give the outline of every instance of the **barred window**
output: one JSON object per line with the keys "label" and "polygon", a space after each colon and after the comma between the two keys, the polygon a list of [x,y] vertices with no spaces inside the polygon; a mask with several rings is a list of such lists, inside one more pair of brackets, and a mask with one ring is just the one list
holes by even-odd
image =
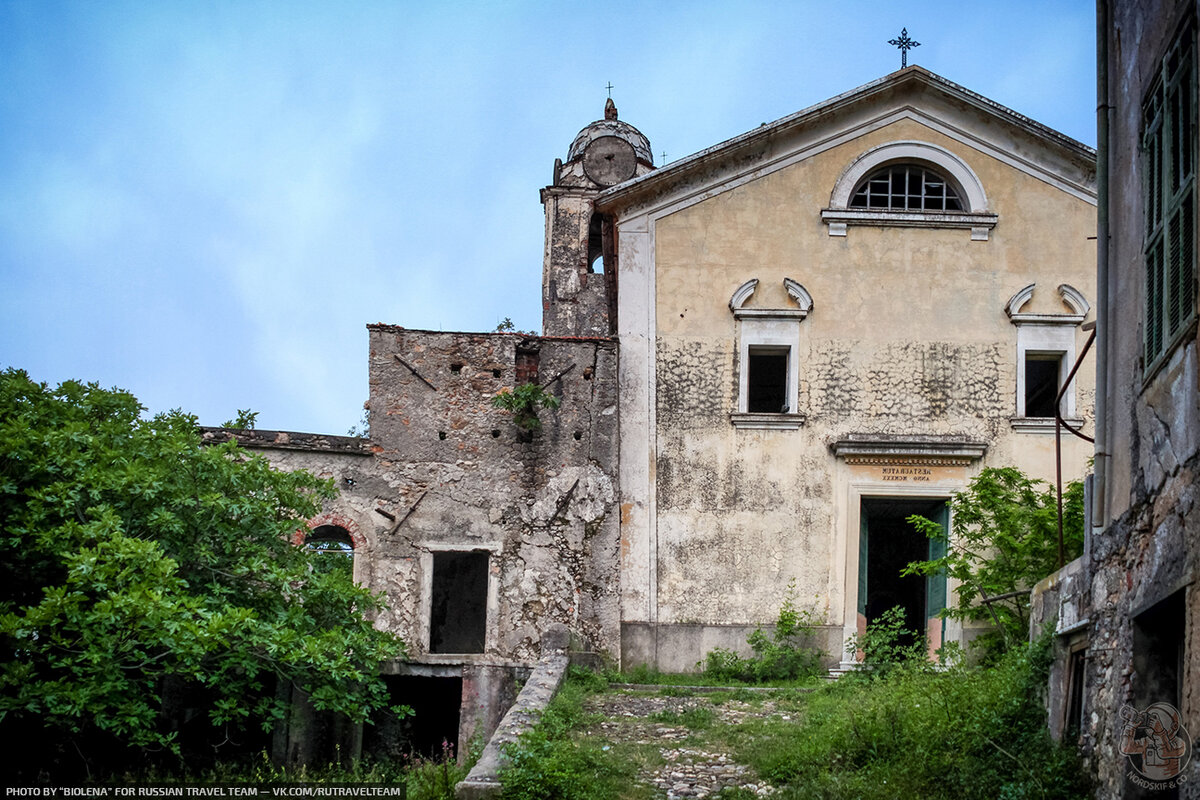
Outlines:
{"label": "barred window", "polygon": [[908,211],[962,211],[963,207],[957,189],[941,175],[921,166],[901,163],[886,166],[872,173],[854,189],[849,207],[885,210]]}
{"label": "barred window", "polygon": [[1196,106],[1195,21],[1187,25],[1163,58],[1160,72],[1143,105],[1143,150],[1145,173],[1145,232],[1146,300],[1144,334],[1145,364],[1147,370],[1154,368],[1195,316],[1196,248],[1195,241],[1196,193]]}

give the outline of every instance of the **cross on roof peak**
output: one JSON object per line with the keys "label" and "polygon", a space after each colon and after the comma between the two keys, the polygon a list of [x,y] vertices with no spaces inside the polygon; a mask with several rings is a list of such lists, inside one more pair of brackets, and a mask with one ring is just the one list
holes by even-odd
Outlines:
{"label": "cross on roof peak", "polygon": [[920,46],[920,43],[912,39],[908,36],[906,27],[902,29],[900,37],[889,40],[889,44],[900,49],[902,57],[902,68],[907,67],[907,52],[911,49]]}

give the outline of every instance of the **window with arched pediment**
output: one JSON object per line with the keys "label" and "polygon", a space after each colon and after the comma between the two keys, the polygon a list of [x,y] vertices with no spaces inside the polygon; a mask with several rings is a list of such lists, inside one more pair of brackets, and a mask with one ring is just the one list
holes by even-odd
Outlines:
{"label": "window with arched pediment", "polygon": [[960,212],[964,210],[959,191],[949,179],[921,164],[907,163],[894,163],[873,171],[855,187],[849,204],[851,208],[875,209],[901,211],[949,211]]}
{"label": "window with arched pediment", "polygon": [[820,214],[831,236],[847,236],[851,226],[886,227],[890,226],[938,229],[969,229],[972,241],[987,241],[998,220],[997,214],[990,209],[988,199],[979,178],[962,156],[937,144],[912,140],[886,142],[861,153],[846,166],[834,185],[829,204]]}

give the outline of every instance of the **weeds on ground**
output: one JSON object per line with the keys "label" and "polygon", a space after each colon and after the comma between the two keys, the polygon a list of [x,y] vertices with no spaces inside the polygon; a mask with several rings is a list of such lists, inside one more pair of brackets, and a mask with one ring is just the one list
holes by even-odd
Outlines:
{"label": "weeds on ground", "polygon": [[501,772],[502,796],[506,800],[598,800],[619,795],[622,788],[632,783],[636,769],[634,761],[613,757],[608,745],[571,738],[570,733],[586,725],[590,718],[582,706],[585,696],[606,686],[602,677],[588,677],[583,670],[572,670],[559,692],[547,707],[539,721],[505,749],[505,764]]}
{"label": "weeds on ground", "polygon": [[437,758],[415,758],[409,763],[405,776],[406,800],[455,800],[455,786],[466,777],[481,754],[484,743],[481,736],[477,736],[471,740],[467,756],[460,765],[456,760],[453,746],[448,742],[443,742],[441,755]]}
{"label": "weeds on ground", "polygon": [[716,713],[710,706],[692,706],[678,711],[669,709],[652,713],[648,719],[657,722],[681,725],[693,730],[702,730],[711,727],[716,720]]}
{"label": "weeds on ground", "polygon": [[257,756],[243,760],[221,762],[197,772],[184,767],[179,770],[167,770],[157,767],[126,773],[120,780],[129,783],[182,783],[197,784],[264,783],[351,784],[358,783],[393,783],[406,781],[408,765],[402,762],[378,761],[368,759],[356,760],[347,764],[331,763],[320,765],[282,765],[274,762],[266,751],[262,751]]}
{"label": "weeds on ground", "polygon": [[715,648],[697,665],[708,678],[724,681],[741,681],[753,683],[814,677],[823,671],[821,664],[824,653],[812,644],[812,638],[821,619],[814,611],[797,608],[795,581],[789,583],[773,629],[770,634],[758,627],[747,639],[754,656],[744,657],[729,648]]}
{"label": "weeds on ground", "polygon": [[1049,641],[1013,650],[993,667],[984,669],[954,666],[939,672],[916,663],[902,664],[868,681],[844,680],[807,696],[802,722],[785,724],[774,720],[752,720],[738,727],[729,737],[736,756],[781,788],[781,798],[880,798],[908,797],[969,799],[1072,798],[1087,796],[1087,783],[1074,751],[1049,740],[1041,701],[1049,660]]}

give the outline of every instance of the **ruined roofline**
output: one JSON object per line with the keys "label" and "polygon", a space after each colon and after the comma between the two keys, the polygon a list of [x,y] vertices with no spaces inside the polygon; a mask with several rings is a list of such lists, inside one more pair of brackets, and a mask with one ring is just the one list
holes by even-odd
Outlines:
{"label": "ruined roofline", "polygon": [[366,325],[367,329],[371,331],[440,335],[514,337],[518,339],[536,339],[544,341],[588,342],[609,343],[614,343],[618,341],[618,337],[614,336],[607,337],[545,336],[535,333],[484,331],[448,331],[406,328],[402,326],[383,323],[371,323]]}
{"label": "ruined roofline", "polygon": [[1097,150],[1059,131],[917,65],[912,65],[716,144],[645,174],[602,191],[595,202],[600,210],[612,209],[625,201],[670,184],[693,171],[753,149],[761,142],[785,135],[818,123],[840,109],[865,102],[879,95],[914,84],[922,85],[1019,128],[1048,147],[1067,152],[1077,163],[1095,162]]}
{"label": "ruined roofline", "polygon": [[233,440],[243,447],[255,449],[274,449],[337,453],[356,455],[372,455],[369,439],[355,437],[301,432],[200,426],[203,444],[220,444]]}

